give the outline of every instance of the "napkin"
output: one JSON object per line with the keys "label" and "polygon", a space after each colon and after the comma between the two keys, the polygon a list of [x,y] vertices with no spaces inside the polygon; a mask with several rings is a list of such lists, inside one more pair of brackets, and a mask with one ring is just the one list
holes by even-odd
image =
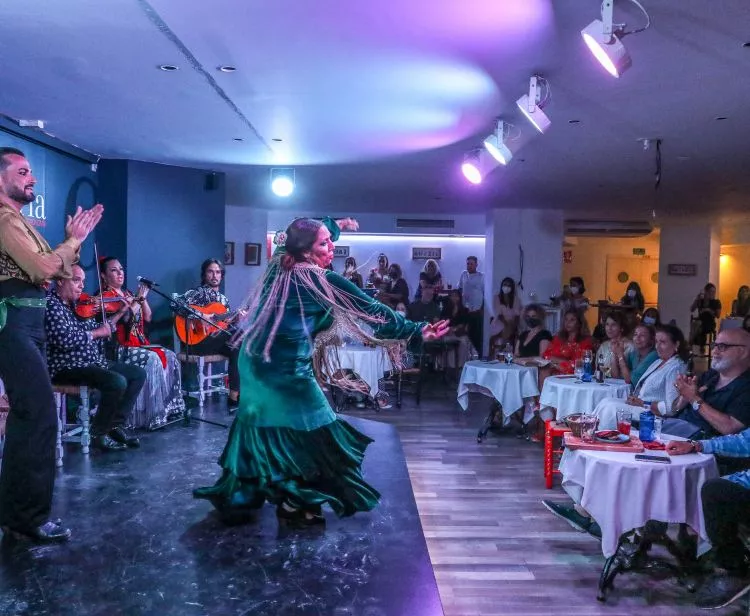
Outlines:
{"label": "napkin", "polygon": [[642,443],[645,449],[652,450],[665,450],[665,443],[658,441],[647,441]]}

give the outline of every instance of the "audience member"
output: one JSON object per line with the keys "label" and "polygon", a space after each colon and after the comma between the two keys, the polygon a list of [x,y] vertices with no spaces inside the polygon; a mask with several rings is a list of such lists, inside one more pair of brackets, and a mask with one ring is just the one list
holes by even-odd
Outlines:
{"label": "audience member", "polygon": [[377,299],[389,306],[394,307],[399,303],[404,303],[408,302],[409,294],[409,290],[407,282],[403,277],[401,267],[396,263],[389,265],[386,281],[383,290],[377,295]]}
{"label": "audience member", "polygon": [[750,332],[750,314],[748,314],[744,319],[742,325],[742,329],[748,332]]}
{"label": "audience member", "polygon": [[378,263],[377,267],[371,269],[368,279],[368,285],[380,289],[383,285],[388,272],[389,262],[388,258],[384,253],[380,253],[378,257]]}
{"label": "audience member", "polygon": [[450,333],[443,337],[444,341],[458,343],[457,351],[454,358],[454,353],[447,352],[447,367],[461,369],[470,358],[474,348],[469,335],[471,324],[471,316],[462,299],[461,290],[455,289],[449,293],[448,300],[444,303],[441,318],[449,321],[450,327]]}
{"label": "audience member", "polygon": [[[570,296],[560,300],[564,312],[572,308],[577,310],[583,314],[588,310],[590,304],[589,300],[585,295],[586,290],[583,278],[576,276],[570,278],[569,283]],[[587,329],[586,333],[589,333]]]}
{"label": "audience member", "polygon": [[612,377],[613,366],[617,361],[617,356],[623,356],[632,352],[634,348],[633,344],[630,340],[626,338],[627,333],[625,317],[622,311],[612,311],[607,314],[604,324],[604,328],[606,339],[600,346],[596,354],[596,367],[601,370],[605,378]]}
{"label": "audience member", "polygon": [[690,308],[691,313],[697,310],[697,317],[695,329],[691,329],[691,344],[702,347],[706,344],[707,336],[716,332],[716,319],[720,317],[722,307],[720,302],[716,297],[716,287],[711,283],[707,283],[702,291],[697,295]]}
{"label": "audience member", "polygon": [[478,260],[476,256],[468,256],[466,262],[466,270],[461,274],[458,284],[458,288],[461,292],[463,304],[468,313],[468,336],[477,352],[481,354],[483,349],[484,296],[484,275],[477,270]]}
{"label": "audience member", "polygon": [[[721,478],[708,480],[702,485],[701,496],[706,532],[709,538],[718,568],[705,580],[695,596],[695,602],[698,607],[706,609],[716,609],[726,606],[750,591],[750,578],[744,545],[739,535],[739,525],[748,523],[750,519],[750,470],[744,470]],[[750,427],[741,433],[716,437],[710,440],[690,441],[671,441],[666,446],[666,450],[671,456],[699,452],[733,458],[750,458]]]}
{"label": "audience member", "polygon": [[620,303],[625,306],[635,307],[639,314],[644,311],[645,304],[645,300],[639,284],[632,280],[628,285],[625,295],[622,298]]}
{"label": "audience member", "polygon": [[407,318],[413,321],[422,321],[430,323],[434,323],[438,321],[440,316],[440,309],[438,305],[434,300],[434,290],[432,286],[425,286],[422,291],[420,300],[412,302],[407,308]]}
{"label": "audience member", "polygon": [[519,326],[519,322],[522,309],[522,305],[516,291],[516,286],[514,280],[508,276],[502,280],[499,293],[493,297],[493,315],[490,321],[489,356],[492,358],[509,343],[514,345]]}
{"label": "audience member", "polygon": [[658,416],[673,416],[679,409],[677,403],[678,393],[675,386],[678,375],[685,373],[688,351],[684,336],[678,327],[670,325],[663,325],[656,329],[656,350],[660,361],[655,361],[644,373],[635,386],[633,393],[625,402],[618,398],[606,398],[599,402],[593,412],[599,419],[599,429],[617,429],[616,411],[621,410],[629,411],[632,419],[638,419],[642,411],[649,410]]}
{"label": "audience member", "polygon": [[651,365],[659,359],[655,346],[655,329],[650,326],[643,323],[636,326],[633,337],[633,348],[629,351],[625,350],[622,340],[612,345],[614,357],[611,367],[611,377],[624,379],[627,383],[635,385]]}
{"label": "audience member", "polygon": [[355,258],[350,256],[345,259],[343,277],[351,282],[361,289],[363,288],[363,277],[357,270],[357,266]]}
{"label": "audience member", "polygon": [[53,383],[73,385],[86,385],[101,392],[101,402],[91,424],[92,447],[105,451],[116,450],[139,446],[139,440],[124,430],[125,421],[132,411],[139,393],[146,379],[146,371],[135,365],[106,361],[99,339],[111,337],[118,319],[124,314],[125,310],[98,327],[92,318],[82,322],[74,313],[71,307],[80,296],[83,289],[85,275],[81,266],[75,265],[72,269],[72,278],[58,281],[54,290],[48,293],[45,320],[45,328],[47,339],[48,367]]}
{"label": "audience member", "polygon": [[731,315],[737,317],[746,317],[750,312],[750,287],[743,285],[739,287],[737,298],[732,303],[732,308]]}
{"label": "audience member", "polygon": [[642,321],[647,326],[655,327],[661,325],[660,313],[658,309],[654,307],[649,307],[643,312]]}
{"label": "audience member", "polygon": [[547,350],[543,353],[543,357],[552,361],[551,367],[553,372],[564,374],[573,374],[575,366],[575,361],[583,358],[584,352],[592,349],[592,338],[584,333],[584,322],[582,314],[574,309],[570,309],[564,313],[560,330],[554,337]]}
{"label": "audience member", "polygon": [[528,304],[523,311],[523,322],[527,329],[519,336],[516,344],[515,355],[522,358],[535,357],[541,357],[546,351],[553,337],[549,331],[544,328],[545,311],[539,304]]}
{"label": "audience member", "polygon": [[415,295],[415,301],[417,301],[421,298],[423,289],[428,286],[433,287],[433,298],[442,290],[443,284],[442,275],[440,271],[438,263],[433,259],[427,259],[422,271],[419,276],[419,283]]}

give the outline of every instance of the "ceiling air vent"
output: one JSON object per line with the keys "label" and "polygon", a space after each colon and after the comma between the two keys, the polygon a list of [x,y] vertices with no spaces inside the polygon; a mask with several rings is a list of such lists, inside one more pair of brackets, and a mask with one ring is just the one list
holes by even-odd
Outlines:
{"label": "ceiling air vent", "polygon": [[567,220],[565,223],[565,236],[592,237],[641,237],[650,234],[653,229],[651,225],[648,221],[606,221],[584,220]]}
{"label": "ceiling air vent", "polygon": [[396,218],[396,227],[399,229],[412,229],[416,228],[423,229],[454,229],[455,225],[455,221],[451,219],[424,219]]}

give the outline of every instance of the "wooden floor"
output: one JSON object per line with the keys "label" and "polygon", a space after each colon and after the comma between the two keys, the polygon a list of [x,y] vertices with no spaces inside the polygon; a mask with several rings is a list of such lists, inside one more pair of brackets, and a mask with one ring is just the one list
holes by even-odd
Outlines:
{"label": "wooden floor", "polygon": [[[691,605],[691,595],[671,578],[656,580],[637,574],[625,574],[615,580],[615,589],[605,604],[596,601],[598,578],[604,561],[598,540],[578,532],[548,512],[540,502],[546,498],[568,503],[570,499],[558,485],[550,491],[544,488],[541,445],[507,436],[489,435],[483,444],[476,443],[476,433],[489,408],[489,399],[473,393],[469,413],[463,413],[455,400],[455,387],[433,386],[418,407],[411,396],[405,399],[403,408],[376,412],[348,408],[347,413],[397,425],[404,448],[412,483],[446,616],[505,615],[586,615],[629,616],[637,614],[681,615],[707,614]],[[725,616],[749,615],[746,602],[713,613]]]}

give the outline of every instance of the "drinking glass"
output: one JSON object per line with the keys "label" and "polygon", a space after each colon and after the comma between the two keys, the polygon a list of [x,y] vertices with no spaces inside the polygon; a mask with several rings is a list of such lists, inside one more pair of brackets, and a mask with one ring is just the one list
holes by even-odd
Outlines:
{"label": "drinking glass", "polygon": [[595,433],[597,429],[598,423],[598,418],[595,416],[590,416],[584,415],[581,420],[583,425],[582,428],[582,440],[589,442],[593,442]]}
{"label": "drinking glass", "polygon": [[655,417],[654,420],[653,441],[659,441],[661,440],[663,420],[661,417]]}
{"label": "drinking glass", "polygon": [[574,375],[579,382],[582,378],[584,370],[583,359],[576,359],[574,366]]}
{"label": "drinking glass", "polygon": [[616,413],[617,417],[617,430],[621,434],[629,436],[631,431],[631,420],[632,416],[630,411],[626,409],[617,409]]}

